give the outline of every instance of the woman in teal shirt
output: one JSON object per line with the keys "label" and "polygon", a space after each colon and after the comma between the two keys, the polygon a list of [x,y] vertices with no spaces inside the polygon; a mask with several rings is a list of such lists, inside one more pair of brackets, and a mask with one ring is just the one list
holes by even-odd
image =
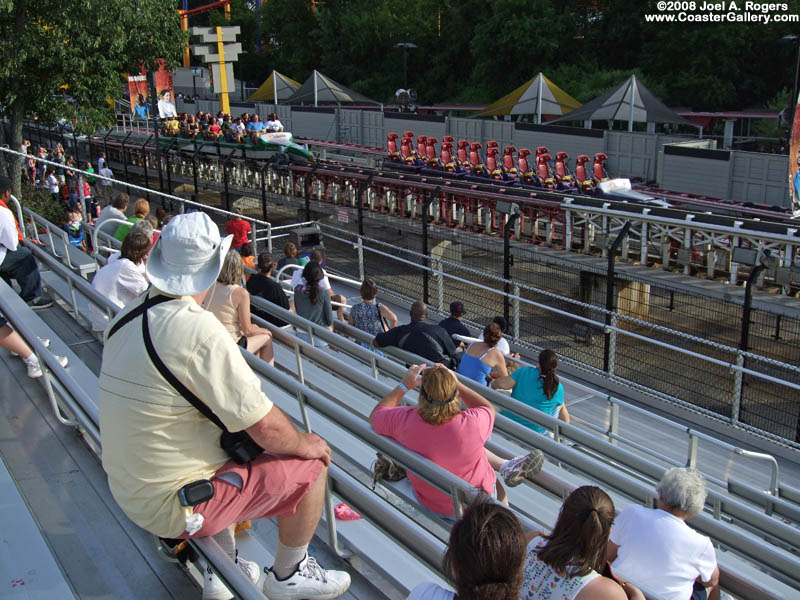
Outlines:
{"label": "woman in teal shirt", "polygon": [[[558,418],[566,423],[570,423],[570,417],[564,401],[564,388],[556,374],[558,363],[557,355],[551,349],[545,349],[539,354],[538,367],[526,366],[519,368],[510,375],[493,380],[491,387],[495,389],[512,389],[511,397],[532,407]],[[511,419],[524,425],[540,433],[548,433],[548,430],[505,409],[503,414]]]}

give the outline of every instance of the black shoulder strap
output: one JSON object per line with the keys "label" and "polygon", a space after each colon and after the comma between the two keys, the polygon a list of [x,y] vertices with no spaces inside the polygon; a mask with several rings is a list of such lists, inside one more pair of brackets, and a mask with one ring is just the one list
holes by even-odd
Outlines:
{"label": "black shoulder strap", "polygon": [[156,352],[150,335],[147,314],[148,309],[159,304],[176,299],[162,295],[158,295],[148,299],[116,322],[109,332],[107,338],[108,339],[122,327],[139,316],[143,316],[142,321],[142,333],[145,347],[149,357],[158,371],[177,392],[202,414],[225,432],[229,431],[217,416],[167,368]]}
{"label": "black shoulder strap", "polygon": [[205,403],[185,386],[167,367],[157,354],[152,342],[149,331],[149,326],[147,313],[145,308],[142,320],[142,333],[146,349],[149,356],[154,365],[159,372],[170,384],[176,391],[202,414],[216,425],[222,430],[227,433],[227,429],[220,419],[211,411]]}

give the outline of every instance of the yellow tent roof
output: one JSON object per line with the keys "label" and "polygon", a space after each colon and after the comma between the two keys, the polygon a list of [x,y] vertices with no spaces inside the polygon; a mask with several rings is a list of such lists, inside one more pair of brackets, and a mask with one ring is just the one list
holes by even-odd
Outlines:
{"label": "yellow tent roof", "polygon": [[[247,98],[247,101],[268,101],[276,103],[289,97],[302,85],[300,83],[274,70],[271,74],[251,96]],[[275,96],[277,93],[277,100]]]}
{"label": "yellow tent roof", "polygon": [[497,116],[517,114],[537,114],[539,123],[543,114],[558,115],[563,115],[581,106],[579,102],[565,92],[540,72],[537,76],[528,81],[521,86],[505,96],[491,104],[474,116]]}

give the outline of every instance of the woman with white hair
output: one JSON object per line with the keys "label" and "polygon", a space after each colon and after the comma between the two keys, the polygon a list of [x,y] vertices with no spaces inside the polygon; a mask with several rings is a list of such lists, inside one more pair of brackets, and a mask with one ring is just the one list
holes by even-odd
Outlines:
{"label": "woman with white hair", "polygon": [[687,468],[671,468],[666,472],[657,486],[658,506],[655,510],[633,504],[624,509],[614,523],[607,549],[607,559],[620,575],[634,578],[637,583],[647,589],[657,590],[665,600],[700,600],[704,599],[715,600],[719,598],[718,576],[719,572],[713,547],[709,538],[696,532],[686,524],[686,520],[702,512],[707,494],[703,478],[696,470]]}

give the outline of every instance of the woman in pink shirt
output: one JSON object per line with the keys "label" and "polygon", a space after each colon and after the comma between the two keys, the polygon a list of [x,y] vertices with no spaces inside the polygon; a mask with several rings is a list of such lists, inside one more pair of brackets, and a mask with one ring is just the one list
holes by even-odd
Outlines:
{"label": "woman in pink shirt", "polygon": [[[503,486],[498,484],[494,469],[498,468],[507,480],[519,483],[521,479],[541,469],[543,455],[538,450],[528,455],[504,461],[486,450],[483,445],[491,435],[495,418],[495,410],[489,401],[460,382],[452,371],[440,364],[430,367],[414,365],[408,370],[403,379],[372,411],[370,422],[375,432],[390,437],[504,503],[508,502]],[[451,498],[409,471],[408,478],[420,503],[437,514],[452,517],[454,510]],[[420,384],[419,401],[416,407],[398,405],[406,392]],[[461,400],[468,407],[461,411]]]}

